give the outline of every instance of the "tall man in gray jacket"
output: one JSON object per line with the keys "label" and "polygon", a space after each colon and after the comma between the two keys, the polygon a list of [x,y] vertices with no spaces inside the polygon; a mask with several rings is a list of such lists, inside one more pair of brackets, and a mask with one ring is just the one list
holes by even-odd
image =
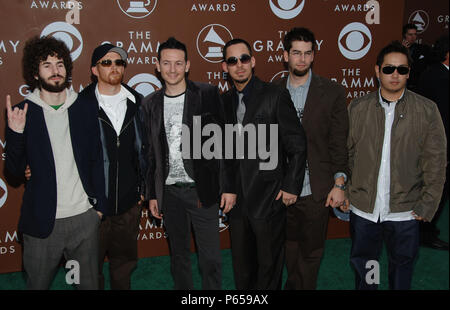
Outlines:
{"label": "tall man in gray jacket", "polygon": [[352,101],[348,109],[350,126],[348,142],[350,179],[348,185],[348,194],[352,212],[350,217],[352,244],[350,261],[356,272],[356,289],[376,289],[379,282],[379,275],[374,274],[378,268],[374,268],[377,264],[384,240],[387,248],[389,260],[389,289],[410,289],[414,263],[419,247],[419,221],[431,221],[438,207],[445,179],[446,153],[446,138],[443,124],[436,103],[406,89],[411,63],[407,49],[398,42],[393,42],[379,52],[375,68],[375,72],[380,84],[379,90]]}

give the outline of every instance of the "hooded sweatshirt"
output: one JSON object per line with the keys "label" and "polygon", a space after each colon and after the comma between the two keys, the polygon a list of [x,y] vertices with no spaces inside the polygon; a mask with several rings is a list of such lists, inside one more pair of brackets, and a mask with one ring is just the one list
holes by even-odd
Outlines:
{"label": "hooded sweatshirt", "polygon": [[66,90],[66,101],[56,110],[41,99],[39,89],[35,89],[35,91],[25,98],[42,107],[52,149],[56,172],[57,198],[56,219],[74,216],[83,213],[92,207],[88,200],[88,197],[83,187],[78,171],[74,156],[72,147],[69,123],[68,108],[74,103],[77,98],[78,94],[71,90]]}

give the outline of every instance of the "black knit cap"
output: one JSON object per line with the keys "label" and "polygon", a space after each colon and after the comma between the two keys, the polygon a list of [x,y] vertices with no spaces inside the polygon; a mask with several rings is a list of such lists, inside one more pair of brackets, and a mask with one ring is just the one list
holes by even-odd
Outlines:
{"label": "black knit cap", "polygon": [[91,67],[92,67],[96,66],[97,62],[102,58],[109,52],[115,52],[120,55],[122,60],[126,61],[127,59],[127,55],[126,51],[121,48],[108,43],[101,45],[96,48],[95,49],[92,55],[91,62]]}

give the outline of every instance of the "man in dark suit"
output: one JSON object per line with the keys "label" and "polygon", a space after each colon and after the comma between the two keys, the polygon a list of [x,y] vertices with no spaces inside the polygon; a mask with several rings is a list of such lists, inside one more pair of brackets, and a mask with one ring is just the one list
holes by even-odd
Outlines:
{"label": "man in dark suit", "polygon": [[288,64],[289,76],[276,82],[289,90],[293,102],[307,138],[307,166],[303,184],[300,188],[301,192],[300,197],[294,205],[288,208],[287,214],[286,259],[288,277],[285,289],[315,289],[321,260],[324,250],[329,214],[328,206],[335,207],[339,206],[345,201],[345,185],[347,169],[348,154],[346,146],[348,131],[348,118],[345,99],[345,91],[342,86],[312,72],[311,68],[313,64],[316,44],[314,34],[306,28],[294,28],[285,35],[284,42],[284,60]]}
{"label": "man in dark suit", "polygon": [[223,112],[217,87],[207,84],[193,82],[185,78],[190,66],[185,45],[174,38],[170,38],[159,47],[157,69],[164,81],[163,88],[151,94],[143,100],[143,113],[149,144],[149,164],[146,193],[152,215],[159,220],[163,218],[169,242],[171,259],[171,270],[174,281],[175,289],[193,289],[190,258],[191,230],[192,225],[199,255],[199,264],[202,277],[202,289],[221,289],[221,259],[219,229],[219,200],[226,214],[233,206],[236,198],[232,183],[221,180],[218,175],[221,168],[220,156],[210,158],[204,154],[202,146],[205,139],[215,139],[219,136],[202,136],[203,128],[207,125],[223,125]]}
{"label": "man in dark suit", "polygon": [[430,48],[428,45],[417,42],[417,25],[410,23],[403,25],[402,32],[402,45],[407,48],[411,57],[412,64],[411,62],[409,77],[407,83],[407,88],[415,92],[418,92],[418,85],[420,77],[422,73],[427,67],[430,61]]}
{"label": "man in dark suit", "polygon": [[[449,38],[447,33],[438,39],[433,46],[433,57],[436,62],[430,66],[420,77],[418,92],[422,95],[434,101],[437,105],[441,115],[444,124],[447,140],[449,136],[449,59]],[[444,190],[438,210],[436,214],[431,222],[421,222],[421,239],[422,245],[436,249],[449,250],[448,243],[438,238],[439,232],[436,223],[443,208],[449,196],[448,190],[449,170],[449,153],[447,149],[446,181],[444,185]]]}
{"label": "man in dark suit", "polygon": [[[244,156],[235,155],[233,174],[236,180],[237,204],[230,214],[231,245],[236,289],[280,289],[284,259],[284,250],[286,215],[286,206],[294,204],[301,189],[305,168],[306,142],[303,130],[287,90],[272,84],[263,82],[252,74],[256,62],[248,42],[241,39],[233,39],[224,45],[222,67],[232,81],[232,88],[222,95],[227,124],[237,124],[238,131],[236,140],[244,140]],[[270,149],[270,157],[262,156],[261,149],[265,150]],[[263,142],[262,135],[270,133],[270,141]],[[275,135],[272,129],[277,129]]]}

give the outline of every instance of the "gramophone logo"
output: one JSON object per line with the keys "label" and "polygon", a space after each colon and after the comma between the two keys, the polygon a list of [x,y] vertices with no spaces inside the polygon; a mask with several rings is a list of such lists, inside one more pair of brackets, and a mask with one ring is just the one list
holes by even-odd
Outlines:
{"label": "gramophone logo", "polygon": [[270,82],[271,82],[287,77],[289,75],[289,71],[284,70],[282,71],[281,71],[277,73],[271,78]]}
{"label": "gramophone logo", "polygon": [[424,11],[422,10],[417,10],[412,13],[409,18],[408,22],[416,25],[418,34],[423,33],[427,28],[429,24],[429,18],[428,14]]}
{"label": "gramophone logo", "polygon": [[204,27],[199,33],[197,37],[197,48],[198,52],[202,58],[209,62],[214,63],[218,63],[222,61],[223,54],[222,56],[223,47],[228,40],[234,39],[231,33],[225,26],[218,24],[211,24]]}
{"label": "gramophone logo", "polygon": [[117,2],[119,6],[123,13],[132,18],[143,18],[151,14],[154,10],[156,8],[157,0],[132,1],[125,1],[117,0]]}

